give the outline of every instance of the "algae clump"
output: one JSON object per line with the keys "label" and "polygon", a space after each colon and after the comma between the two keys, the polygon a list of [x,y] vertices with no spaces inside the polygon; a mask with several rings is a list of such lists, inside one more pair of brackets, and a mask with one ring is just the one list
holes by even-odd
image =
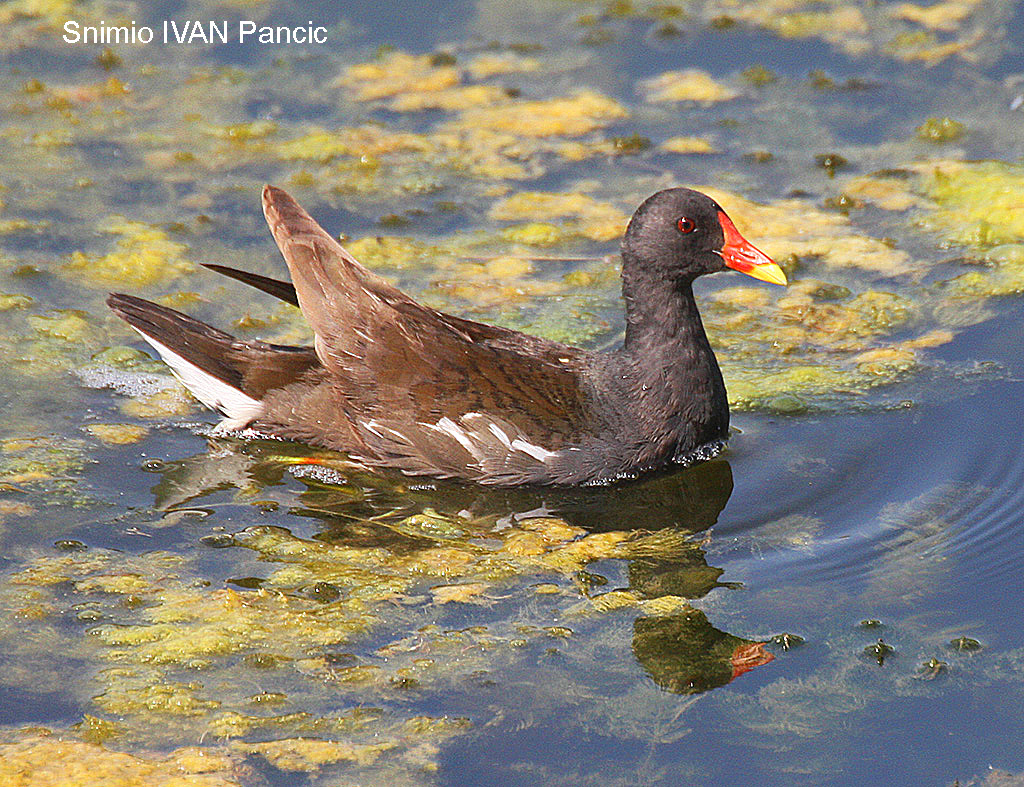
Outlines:
{"label": "algae clump", "polygon": [[854,267],[885,274],[895,274],[905,270],[910,257],[901,250],[892,248],[876,238],[858,232],[847,217],[819,210],[800,199],[783,199],[764,206],[716,187],[698,187],[721,204],[740,230],[747,233],[752,241],[778,261],[792,255],[799,257],[813,256],[830,265]]}
{"label": "algae clump", "polygon": [[365,744],[356,744],[308,738],[291,738],[251,744],[243,743],[232,743],[232,749],[251,754],[258,754],[279,770],[297,772],[316,771],[327,765],[345,761],[364,766],[371,764],[383,753],[395,747],[395,743]]}
{"label": "algae clump", "polygon": [[4,311],[27,308],[34,302],[34,299],[28,296],[17,294],[0,293],[0,311]]}
{"label": "algae clump", "polygon": [[498,107],[469,109],[461,113],[459,119],[449,127],[453,130],[477,130],[507,132],[526,138],[538,138],[556,136],[576,136],[604,127],[613,121],[628,116],[627,110],[615,100],[593,90],[581,90],[570,97],[521,101]]}
{"label": "algae clump", "polygon": [[660,150],[671,153],[684,154],[709,154],[717,152],[714,147],[708,140],[700,137],[688,136],[676,136],[665,140],[658,146]]}
{"label": "algae clump", "polygon": [[972,162],[939,161],[922,163],[918,168],[922,175],[921,191],[937,205],[935,211],[926,211],[918,221],[924,230],[941,232],[948,241],[965,245],[987,247],[1003,244],[1024,242],[1024,211],[1020,208],[1024,199],[1024,166],[996,161]]}
{"label": "algae clump", "polygon": [[963,136],[966,127],[960,122],[948,117],[941,118],[930,118],[916,128],[916,136],[923,140],[936,143],[944,143],[956,140]]}
{"label": "algae clump", "polygon": [[185,245],[171,240],[165,231],[142,222],[127,220],[119,216],[111,216],[99,225],[100,232],[118,237],[114,249],[106,254],[92,255],[79,251],[73,252],[65,266],[67,270],[82,274],[83,280],[97,286],[121,285],[128,283],[141,286],[166,283],[181,275],[194,271],[194,265],[183,257],[186,250]]}
{"label": "algae clump", "polygon": [[355,100],[367,101],[393,97],[405,93],[418,93],[435,92],[456,85],[459,81],[458,69],[450,65],[435,66],[430,54],[415,56],[400,52],[394,52],[379,61],[363,63],[347,67],[336,82],[338,86],[353,90]]}
{"label": "algae clump", "polygon": [[123,445],[138,442],[148,434],[148,429],[139,425],[129,424],[91,424],[86,427],[88,432],[107,445]]}
{"label": "algae clump", "polygon": [[568,218],[573,220],[567,229],[571,232],[596,241],[610,241],[620,237],[629,219],[626,214],[609,203],[596,200],[588,195],[578,192],[560,193],[538,192],[520,192],[493,205],[489,212],[490,218],[500,220],[540,220],[554,218]]}
{"label": "algae clump", "polygon": [[689,101],[708,104],[732,100],[740,95],[737,91],[716,81],[707,72],[696,69],[665,72],[642,82],[640,86],[648,101],[661,102]]}
{"label": "algae clump", "polygon": [[45,734],[29,733],[14,741],[0,744],[0,782],[11,787],[117,787],[144,785],[152,787],[238,787],[242,784],[235,772],[239,764],[234,757],[195,747],[182,748],[165,755],[138,756],[112,751],[97,743],[69,740],[50,735],[47,730]]}

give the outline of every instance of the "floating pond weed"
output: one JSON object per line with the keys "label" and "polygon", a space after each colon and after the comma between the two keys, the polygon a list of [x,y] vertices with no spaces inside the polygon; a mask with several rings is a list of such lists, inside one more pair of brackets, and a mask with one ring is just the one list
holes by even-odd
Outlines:
{"label": "floating pond weed", "polygon": [[181,748],[164,755],[132,755],[105,748],[101,743],[70,740],[44,732],[35,731],[22,734],[17,740],[0,745],[0,778],[10,785],[34,784],[43,787],[65,785],[69,787],[118,787],[143,784],[164,787],[186,784],[196,787],[239,787],[249,775],[239,758],[214,752],[207,748]]}
{"label": "floating pond weed", "polygon": [[692,69],[691,70],[666,72],[641,83],[641,88],[649,102],[689,101],[700,103],[712,103],[732,100],[740,95],[737,91],[714,80],[708,72]]}
{"label": "floating pond weed", "polygon": [[137,221],[130,221],[115,215],[99,225],[101,232],[118,237],[115,250],[101,255],[89,255],[82,252],[73,252],[66,269],[80,274],[86,280],[101,286],[131,282],[137,285],[142,285],[165,282],[194,270],[194,266],[184,258],[185,246],[170,239],[166,232]]}

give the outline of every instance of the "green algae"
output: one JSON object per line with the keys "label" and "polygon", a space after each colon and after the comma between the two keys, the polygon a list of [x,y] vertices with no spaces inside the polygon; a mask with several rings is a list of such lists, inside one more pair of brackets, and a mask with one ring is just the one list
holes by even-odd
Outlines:
{"label": "green algae", "polygon": [[429,152],[432,148],[429,139],[422,135],[404,132],[392,132],[384,128],[366,126],[329,131],[322,129],[313,129],[302,135],[281,143],[274,148],[274,152],[284,160],[313,160],[327,163],[339,156],[359,156],[359,164],[369,171],[376,170],[381,162],[375,157],[398,152]]}
{"label": "green algae", "polygon": [[507,106],[467,109],[460,113],[460,117],[447,128],[453,132],[477,135],[473,132],[509,133],[529,138],[539,138],[561,136],[577,136],[605,127],[614,121],[628,116],[627,110],[618,102],[593,90],[581,90],[570,96],[539,100],[528,100],[512,102]]}
{"label": "green algae", "polygon": [[707,72],[695,69],[665,72],[641,83],[641,88],[650,102],[667,102],[688,101],[704,104],[729,101],[740,96],[737,91],[716,81]]}
{"label": "green algae", "polygon": [[116,246],[113,251],[100,255],[91,255],[77,251],[73,253],[66,266],[67,270],[81,274],[84,280],[102,286],[129,282],[138,285],[164,283],[193,270],[194,266],[184,258],[185,246],[172,240],[164,230],[136,221],[127,220],[119,216],[111,216],[100,224],[100,231],[117,237]]}
{"label": "green algae", "polygon": [[930,118],[917,128],[915,132],[919,139],[940,144],[960,139],[965,131],[965,126],[960,122],[948,117]]}
{"label": "green algae", "polygon": [[80,310],[61,309],[52,311],[46,314],[33,314],[27,318],[29,325],[40,335],[73,343],[83,343],[94,338],[95,330],[88,319],[88,314]]}
{"label": "green algae", "polygon": [[815,257],[830,265],[840,267],[854,267],[882,274],[895,275],[905,270],[909,262],[909,255],[900,249],[891,247],[880,240],[858,231],[847,216],[821,210],[801,199],[785,199],[766,204],[759,204],[716,187],[699,187],[720,203],[740,230],[747,232],[752,241],[776,259],[784,261],[788,256]]}
{"label": "green algae", "polygon": [[136,368],[141,365],[146,365],[152,359],[148,355],[135,348],[124,345],[116,345],[99,351],[91,356],[91,360],[97,363],[120,369],[129,369]]}
{"label": "green algae", "polygon": [[[539,157],[564,143],[547,140],[562,137],[573,137],[602,128],[627,114],[622,105],[594,91],[584,90],[568,96],[526,100],[491,84],[465,84],[469,81],[539,69],[536,61],[480,56],[465,70],[431,57],[392,52],[377,61],[349,66],[335,83],[357,102],[388,100],[390,108],[402,113],[438,110],[457,115],[454,119],[437,124],[431,133],[411,133],[367,125],[333,130],[317,129],[277,145],[264,144],[262,150],[289,160],[300,158],[328,164],[338,157],[351,157],[356,162],[350,173],[344,164],[318,174],[337,181],[336,189],[360,187],[371,192],[403,180],[403,171],[423,171],[424,164],[437,170],[437,179],[430,188],[436,189],[452,175],[468,174],[485,179],[526,178],[545,171]],[[614,146],[611,141],[596,141],[589,152],[583,143],[575,143],[572,154],[580,158]]]}
{"label": "green algae", "polygon": [[168,683],[150,686],[127,687],[122,685],[112,686],[92,699],[96,707],[105,712],[120,717],[143,713],[165,716],[201,716],[219,707],[221,702],[201,698],[198,694],[202,687],[200,683]]}
{"label": "green algae", "polygon": [[[547,308],[525,307],[517,309],[503,309],[485,315],[486,319],[500,325],[569,344],[588,344],[605,336],[610,328],[608,322],[595,316],[603,305],[602,301],[593,296],[568,294],[557,296],[557,308]],[[578,276],[566,281],[569,286],[579,286]],[[593,283],[589,281],[583,284],[584,290]]]}
{"label": "green algae", "polygon": [[714,146],[706,139],[699,137],[672,137],[665,140],[659,145],[659,149],[670,153],[685,154],[708,154],[716,152]]}
{"label": "green algae", "polygon": [[1024,293],[1024,244],[1006,244],[986,250],[982,255],[976,270],[970,270],[955,276],[943,283],[943,292],[954,300],[966,297],[976,298],[1016,295]]}
{"label": "green algae", "polygon": [[1024,241],[1024,213],[1019,209],[1024,191],[1024,167],[1004,162],[940,162],[919,165],[922,172],[921,192],[936,204],[936,209],[921,216],[918,223],[925,231],[941,233],[948,242],[972,246],[987,247]]}
{"label": "green algae", "polygon": [[[488,213],[492,219],[507,220],[564,218],[569,220],[563,226],[563,231],[569,235],[576,235],[596,241],[610,241],[620,237],[629,219],[628,215],[610,203],[599,201],[588,195],[580,193],[519,192],[494,204]],[[510,234],[507,228],[501,235],[511,241],[521,240],[516,233]],[[543,245],[557,242],[557,239],[538,244]],[[536,226],[555,226],[548,224],[536,224]],[[535,226],[533,223],[522,226]]]}
{"label": "green algae", "polygon": [[81,441],[70,439],[60,439],[50,433],[44,436],[30,436],[10,437],[0,441],[3,452],[0,458],[0,483],[12,484],[31,492],[33,503],[42,506],[80,506],[92,501],[87,493],[79,488],[79,477],[90,460]]}
{"label": "green algae", "polygon": [[23,734],[16,740],[0,744],[0,779],[13,787],[27,787],[31,785],[53,785],[109,787],[128,787],[143,784],[159,787],[238,787],[245,770],[239,761],[223,753],[196,747],[184,747],[164,755],[132,755],[107,749],[100,742],[68,740],[47,730],[35,730]]}
{"label": "green algae", "polygon": [[[939,159],[919,162],[896,172],[858,178],[854,181],[855,191],[887,210],[909,210],[914,225],[944,248],[963,248],[969,256],[963,261],[971,267],[944,280],[936,293],[927,295],[929,300],[936,297],[950,301],[967,297],[978,299],[1015,294],[1021,292],[1024,239],[1024,224],[1019,207],[1024,190],[1024,172],[1020,165],[993,161],[971,162]],[[947,308],[942,313],[952,314]]]}
{"label": "green algae", "polygon": [[0,293],[0,311],[5,311],[26,308],[32,304],[34,299],[28,296],[17,294]]}
{"label": "green algae", "polygon": [[42,21],[55,28],[61,25],[72,16],[72,9],[73,3],[68,0],[46,0],[42,3],[35,0],[5,0],[0,7],[0,20],[5,24],[18,20],[27,19]]}
{"label": "green algae", "polygon": [[278,125],[272,121],[260,120],[250,122],[229,124],[225,126],[208,128],[206,132],[217,138],[239,143],[243,143],[253,140],[260,140],[278,133]]}
{"label": "green algae", "polygon": [[359,239],[346,244],[347,249],[362,263],[371,268],[385,267],[399,270],[413,268],[421,268],[428,264],[438,264],[438,258],[443,255],[450,256],[444,249],[409,238],[384,235],[378,235]]}
{"label": "green algae", "polygon": [[302,772],[317,771],[326,766],[341,762],[350,762],[360,766],[372,765],[381,754],[393,748],[395,744],[389,742],[373,744],[355,744],[317,739],[303,738],[291,738],[259,743],[245,744],[233,744],[232,749],[249,754],[258,754],[278,770],[289,772]]}
{"label": "green algae", "polygon": [[[819,0],[815,2],[794,2],[790,0],[772,0],[768,2],[722,2],[718,0],[700,2],[661,4],[642,2],[617,4],[613,15],[640,18],[664,18],[666,10],[672,11],[668,18],[685,17],[690,25],[701,24],[717,31],[729,31],[742,25],[758,28],[782,38],[814,38],[822,40],[852,56],[881,55],[908,61],[933,64],[956,55],[970,58],[974,51],[992,43],[984,24],[984,3],[977,0],[950,0],[926,6],[903,2],[879,4],[838,0]],[[597,16],[584,15],[589,24],[596,24]],[[603,44],[614,34],[604,30]],[[600,8],[597,3],[586,3],[589,7]]]}
{"label": "green algae", "polygon": [[124,733],[124,729],[122,725],[87,714],[84,714],[82,721],[72,726],[72,730],[81,737],[84,742],[88,743],[101,744],[108,740],[116,738]]}
{"label": "green algae", "polygon": [[921,368],[928,348],[950,341],[951,334],[924,333],[915,338],[895,341],[887,337],[913,323],[915,315],[914,301],[894,293],[868,291],[854,296],[842,288],[834,288],[816,279],[803,279],[791,286],[785,295],[773,301],[766,293],[737,287],[720,290],[714,296],[707,321],[713,344],[719,354],[732,405],[740,409],[764,408],[774,412],[799,411],[847,396],[860,396],[878,386],[890,384]]}
{"label": "green algae", "polygon": [[502,238],[511,243],[518,243],[530,246],[545,247],[556,246],[565,239],[558,226],[550,223],[542,222],[529,222],[531,223],[510,226],[501,231]]}

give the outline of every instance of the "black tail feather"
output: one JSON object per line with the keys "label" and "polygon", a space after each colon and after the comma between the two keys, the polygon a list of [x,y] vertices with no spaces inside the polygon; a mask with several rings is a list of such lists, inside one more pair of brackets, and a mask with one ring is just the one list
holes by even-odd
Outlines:
{"label": "black tail feather", "polygon": [[257,274],[221,265],[202,263],[204,267],[249,285],[291,304],[297,307],[298,301],[295,288],[291,283],[274,279]]}

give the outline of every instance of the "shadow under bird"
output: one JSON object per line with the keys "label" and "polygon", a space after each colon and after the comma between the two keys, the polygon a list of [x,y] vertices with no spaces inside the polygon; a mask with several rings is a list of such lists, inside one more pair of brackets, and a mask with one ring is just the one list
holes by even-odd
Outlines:
{"label": "shadow under bird", "polygon": [[743,238],[721,207],[706,195],[684,188],[665,189],[646,199],[633,214],[621,244],[623,291],[626,308],[626,338],[618,350],[595,352],[446,314],[420,304],[360,264],[285,191],[268,185],[263,192],[264,214],[291,274],[291,283],[221,266],[205,266],[298,306],[315,333],[313,348],[240,340],[177,311],[134,296],[112,293],[107,304],[147,340],[195,398],[224,415],[219,431],[248,430],[340,451],[369,467],[397,469],[408,475],[447,478],[500,486],[603,484],[675,463],[684,465],[715,456],[728,437],[729,415],[725,384],[702,324],[692,290],[695,277],[731,268],[771,283],[786,284],[784,273],[770,258]]}

